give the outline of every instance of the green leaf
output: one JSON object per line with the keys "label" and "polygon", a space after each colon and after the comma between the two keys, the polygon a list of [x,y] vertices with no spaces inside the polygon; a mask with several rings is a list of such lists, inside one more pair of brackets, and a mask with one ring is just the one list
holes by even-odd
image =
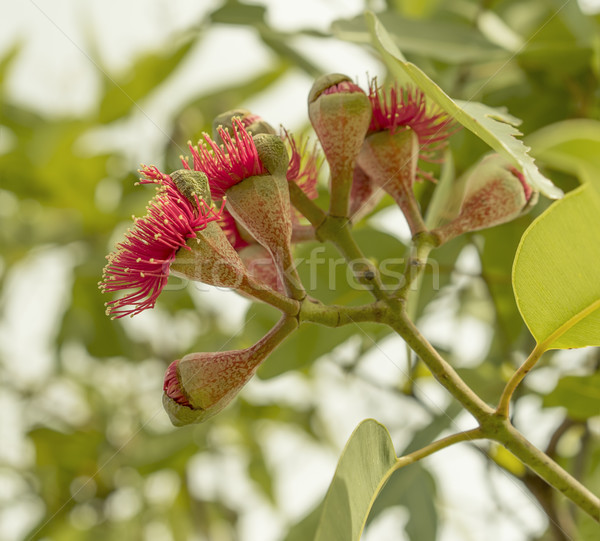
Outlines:
{"label": "green leaf", "polygon": [[123,77],[107,77],[104,82],[106,89],[99,107],[98,119],[99,123],[107,123],[126,115],[135,107],[138,101],[148,95],[174,71],[195,43],[195,38],[189,38],[177,48],[168,52],[152,53],[146,54],[137,60],[131,70]]}
{"label": "green leaf", "polygon": [[544,397],[543,402],[544,407],[552,407],[561,406],[566,407],[569,417],[578,420],[585,420],[591,417],[599,415],[600,411],[600,371],[588,376],[567,376],[560,379],[554,390]]}
{"label": "green leaf", "polygon": [[229,0],[220,8],[215,11],[211,14],[211,21],[214,23],[248,26],[260,24],[264,22],[264,17],[267,10],[264,6],[246,4],[235,0]]}
{"label": "green leaf", "polygon": [[371,419],[367,419],[360,424],[350,438],[339,461],[335,474],[325,499],[323,511],[315,539],[315,541],[359,541],[368,515],[375,499],[386,481],[393,472],[397,460],[389,433],[383,425]]}
{"label": "green leaf", "polygon": [[528,183],[550,198],[559,198],[563,195],[562,191],[540,173],[532,157],[528,155],[529,148],[520,140],[516,138],[520,133],[516,128],[520,121],[504,111],[489,107],[481,103],[451,99],[446,93],[419,68],[405,59],[385,28],[375,15],[369,12],[366,16],[374,44],[382,54],[384,60],[392,72],[403,82],[413,82],[433,101],[456,121],[472,132],[499,153],[505,156],[523,171]]}
{"label": "green leaf", "polygon": [[385,509],[397,505],[401,505],[407,508],[409,516],[405,531],[411,541],[437,541],[437,514],[435,504],[435,483],[430,473],[418,462],[394,472],[383,488],[373,507],[372,515],[376,515]]}
{"label": "green leaf", "polygon": [[299,522],[295,524],[289,529],[287,534],[283,541],[304,541],[314,539],[319,522],[320,517],[322,512],[323,504],[321,503]]}
{"label": "green leaf", "polygon": [[536,220],[532,224],[524,234],[516,254],[513,270],[513,287],[520,312],[536,341],[546,349],[561,349],[600,345],[600,246],[599,237],[600,195],[589,186],[582,186],[552,206]]}
{"label": "green leaf", "polygon": [[578,176],[581,182],[590,184],[600,192],[600,121],[589,119],[574,119],[555,123],[540,130],[528,137],[527,141],[532,147],[532,152],[538,159],[543,161],[551,167]]}

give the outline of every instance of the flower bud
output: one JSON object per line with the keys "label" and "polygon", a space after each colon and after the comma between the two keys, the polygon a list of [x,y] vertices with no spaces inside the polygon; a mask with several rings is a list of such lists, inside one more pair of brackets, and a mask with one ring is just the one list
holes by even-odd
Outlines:
{"label": "flower bud", "polygon": [[350,198],[350,218],[353,222],[357,222],[362,218],[372,211],[381,199],[384,193],[383,189],[376,185],[361,167],[357,165],[354,171],[353,180]]}
{"label": "flower bud", "polygon": [[226,192],[228,209],[234,217],[256,240],[270,252],[279,269],[289,295],[300,300],[306,295],[295,271],[291,254],[291,244],[292,226],[290,201],[286,175],[288,164],[288,155],[282,140],[275,136],[260,134],[253,138],[260,161],[269,174],[250,177],[241,182],[230,187]]}
{"label": "flower bud", "polygon": [[166,371],[164,384],[163,405],[174,425],[178,426],[205,421],[218,413],[227,406],[253,376],[260,365],[270,354],[298,325],[297,319],[283,317],[273,329],[258,342],[248,349],[221,352],[193,353],[173,362]]}
{"label": "flower bud", "polygon": [[465,186],[465,192],[458,216],[450,222],[432,231],[442,243],[463,233],[491,227],[508,222],[529,211],[537,203],[538,194],[527,184],[523,175],[505,158],[497,154],[487,156],[480,161],[469,174]]}
{"label": "flower bud", "polygon": [[212,129],[213,138],[219,143],[223,142],[219,133],[219,128],[228,130],[230,133],[233,132],[233,118],[237,116],[244,128],[253,134],[268,134],[275,135],[276,131],[273,127],[258,115],[256,115],[245,109],[240,108],[225,112],[219,115],[213,120]]}
{"label": "flower bud", "polygon": [[218,146],[208,135],[204,136],[206,143],[200,142],[197,148],[191,147],[194,169],[208,174],[212,196],[227,199],[227,208],[237,222],[261,244],[270,251],[280,271],[289,296],[299,300],[306,295],[294,267],[290,247],[292,227],[288,183],[286,176],[289,158],[283,141],[275,135],[259,134],[253,138],[246,130],[238,118],[232,118],[233,134],[221,128],[217,129],[224,145]]}
{"label": "flower bud", "polygon": [[332,203],[331,210],[334,215],[346,216],[348,212],[348,201],[355,162],[371,120],[371,104],[364,91],[350,80],[346,75],[332,74],[321,77],[315,81],[308,98],[310,120],[319,139],[330,168],[331,176],[331,193]]}
{"label": "flower bud", "polygon": [[188,239],[185,250],[179,250],[171,264],[170,271],[177,276],[219,287],[231,288],[252,298],[272,305],[287,313],[294,313],[297,308],[292,301],[277,291],[273,290],[268,284],[258,280],[250,274],[237,252],[231,244],[225,233],[216,222],[211,222],[193,239]]}
{"label": "flower bud", "polygon": [[366,137],[358,160],[359,165],[375,184],[391,195],[404,214],[411,227],[413,235],[420,229],[421,218],[419,208],[413,193],[413,186],[417,171],[417,164],[419,157],[419,148],[418,137],[412,129],[408,128],[394,133],[387,131],[374,132]]}
{"label": "flower bud", "polygon": [[215,286],[236,289],[242,285],[247,277],[247,270],[225,234],[216,222],[211,222],[205,229],[198,234],[196,238],[188,240],[187,245],[190,250],[180,250],[171,265],[171,271],[174,275]]}
{"label": "flower bud", "polygon": [[286,176],[287,166],[287,153],[283,143],[277,136],[260,135],[255,137],[255,144],[261,163],[270,174],[249,177],[243,181],[230,187],[226,192],[227,198],[227,207],[239,223],[261,244],[272,252],[278,252],[282,245],[286,246],[290,244],[292,226],[291,221],[291,210]]}
{"label": "flower bud", "polygon": [[207,176],[201,172],[187,169],[183,169],[172,172],[170,176],[177,188],[192,204],[196,204],[196,198],[202,200],[209,205],[212,203],[210,188]]}

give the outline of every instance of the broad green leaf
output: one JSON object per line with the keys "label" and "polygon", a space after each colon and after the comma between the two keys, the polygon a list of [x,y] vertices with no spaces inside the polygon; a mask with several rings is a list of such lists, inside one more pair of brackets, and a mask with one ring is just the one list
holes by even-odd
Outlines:
{"label": "broad green leaf", "polygon": [[433,477],[419,462],[395,471],[381,492],[381,496],[377,498],[371,514],[375,516],[385,509],[397,505],[401,505],[407,508],[409,516],[405,531],[411,541],[436,541],[438,520],[435,502],[436,491]]}
{"label": "broad green leaf", "polygon": [[324,502],[323,510],[316,536],[314,541],[359,541],[370,510],[375,499],[386,481],[393,472],[397,459],[389,433],[383,425],[371,419],[367,419],[358,426],[347,443],[339,462]]}
{"label": "broad green leaf", "polygon": [[[420,541],[435,540],[436,536],[438,519],[435,507],[435,482],[431,475],[419,464],[411,464],[410,467],[401,468],[392,475],[377,498],[369,515],[368,519],[369,523],[380,513],[387,508],[392,506],[401,505],[407,508],[410,517],[406,526],[406,532],[412,541]],[[404,449],[401,454],[406,455],[419,449],[431,443],[438,438],[440,433],[453,426],[454,420],[463,410],[461,405],[456,402],[451,402],[447,408],[434,418],[424,427],[415,433],[411,441]]]}
{"label": "broad green leaf", "polygon": [[515,127],[520,123],[518,119],[501,110],[489,107],[481,103],[451,99],[440,87],[415,65],[407,61],[394,42],[385,28],[375,15],[368,11],[367,18],[374,44],[378,48],[391,71],[402,81],[412,82],[421,88],[425,94],[456,121],[472,132],[499,153],[505,156],[523,171],[528,183],[550,198],[559,198],[563,195],[562,191],[540,173],[532,157],[528,155],[529,148],[520,140],[515,137],[522,134]]}
{"label": "broad green leaf", "polygon": [[316,507],[299,522],[293,525],[288,531],[286,536],[283,541],[305,541],[314,539],[323,507],[323,502]]}
{"label": "broad green leaf", "polygon": [[600,191],[600,121],[589,119],[572,119],[552,124],[532,134],[527,140],[532,148],[532,153],[539,159],[556,169],[577,175],[582,183],[589,183],[596,189]]}
{"label": "broad green leaf", "polygon": [[600,345],[600,195],[589,186],[582,186],[569,194],[561,201],[554,204],[533,223],[524,234],[516,254],[513,270],[513,287],[520,312],[536,341],[546,349],[561,349]]}
{"label": "broad green leaf", "polygon": [[554,390],[544,397],[543,404],[546,407],[551,407],[562,406],[566,408],[569,416],[574,419],[581,420],[585,420],[591,417],[600,415],[600,371],[588,376],[566,376],[560,379]]}

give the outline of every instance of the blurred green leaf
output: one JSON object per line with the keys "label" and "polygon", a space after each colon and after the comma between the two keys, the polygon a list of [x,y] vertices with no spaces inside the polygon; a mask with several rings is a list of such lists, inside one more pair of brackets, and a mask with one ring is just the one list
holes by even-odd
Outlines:
{"label": "blurred green leaf", "polygon": [[552,124],[528,136],[528,143],[532,145],[532,151],[537,158],[543,161],[551,167],[577,175],[582,183],[590,183],[596,190],[600,191],[600,121],[591,119],[574,119]]}
{"label": "blurred green leaf", "polygon": [[323,503],[322,503],[316,507],[305,517],[299,522],[295,524],[289,529],[287,534],[283,541],[306,541],[311,539],[315,539],[316,532],[319,525],[323,507]]}
{"label": "blurred green leaf", "polygon": [[104,80],[104,93],[99,105],[98,118],[99,123],[107,123],[127,115],[133,109],[138,106],[138,102],[148,95],[176,69],[196,42],[196,38],[193,36],[188,38],[176,48],[158,53],[150,53],[138,58],[133,66],[126,75],[116,76],[107,76]]}
{"label": "blurred green leaf", "polygon": [[[173,125],[173,129],[167,142],[166,157],[167,169],[175,170],[181,167],[180,157],[182,153],[182,148],[187,148],[187,141],[198,141],[204,132],[211,133],[213,119],[218,115],[226,111],[242,107],[250,100],[271,88],[287,74],[291,67],[290,63],[281,60],[271,65],[268,70],[250,78],[234,86],[229,85],[209,93],[195,97],[192,101],[184,105],[176,115]],[[276,127],[276,119],[264,119],[270,122]]]}
{"label": "blurred green leaf", "polygon": [[22,43],[18,41],[12,44],[0,59],[0,88],[4,87],[6,79],[6,73],[10,70],[22,49]]}
{"label": "blurred green leaf", "polygon": [[513,270],[513,286],[519,310],[536,341],[547,349],[577,348],[592,345],[600,345],[600,245],[598,238],[600,219],[600,195],[589,186],[582,186],[552,206],[533,223],[523,236],[516,255]]}
{"label": "blurred green leaf", "polygon": [[211,19],[213,23],[218,23],[235,25],[252,26],[262,23],[267,9],[263,6],[241,2],[238,0],[227,0],[220,8],[212,12]]}
{"label": "blurred green leaf", "polygon": [[511,278],[512,266],[519,242],[530,220],[529,216],[477,233],[484,238],[483,247],[480,251],[480,258],[482,269],[481,274],[494,305],[496,317],[495,334],[494,338],[502,344],[505,354],[511,351],[523,328],[523,323],[513,294]]}
{"label": "blurred green leaf", "polygon": [[437,541],[438,522],[435,501],[436,492],[434,478],[419,462],[404,467],[394,472],[387,481],[380,494],[373,505],[370,518],[376,516],[385,509],[399,504],[407,508],[409,518],[406,527],[405,531],[411,541]]}
{"label": "blurred green leaf", "polygon": [[595,417],[600,415],[600,371],[588,376],[566,376],[561,378],[554,390],[544,396],[543,401],[544,407],[556,407],[561,406],[566,408],[569,417],[576,420],[585,420],[591,417]]}
{"label": "blurred green leaf", "polygon": [[359,541],[368,515],[375,499],[392,472],[397,459],[388,431],[384,426],[371,419],[367,419],[358,426],[348,441],[339,461],[335,474],[325,499],[319,526],[314,541]]}
{"label": "blurred green leaf", "polygon": [[484,362],[480,365],[472,368],[458,368],[457,371],[463,380],[481,397],[488,403],[495,403],[500,397],[504,387],[505,381],[501,367],[490,362]]}
{"label": "blurred green leaf", "polygon": [[[385,21],[385,26],[394,42],[403,52],[415,54],[453,64],[482,61],[487,62],[508,57],[508,53],[488,40],[471,24],[465,21],[453,20],[441,20],[406,18],[397,13],[387,11],[378,14],[378,18]],[[360,43],[370,43],[370,35],[364,16],[360,15],[352,19],[335,21],[332,25],[332,31],[337,38]]]}

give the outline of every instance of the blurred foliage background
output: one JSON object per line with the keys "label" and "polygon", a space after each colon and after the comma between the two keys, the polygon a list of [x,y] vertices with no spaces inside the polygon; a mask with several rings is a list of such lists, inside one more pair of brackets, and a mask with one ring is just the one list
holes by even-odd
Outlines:
{"label": "blurred foliage background", "polygon": [[[385,78],[385,69],[369,45],[362,10],[374,9],[407,57],[421,67],[453,97],[504,107],[522,120],[524,134],[570,117],[600,119],[600,17],[583,13],[575,0],[478,1],[462,0],[331,2],[244,2],[229,0],[210,2],[189,12],[127,1],[103,14],[120,22],[93,27],[100,9],[63,2],[56,14],[43,2],[31,2],[21,14],[22,27],[47,26],[74,56],[49,55],[29,85],[14,85],[32,49],[27,37],[14,38],[1,57],[0,164],[0,442],[0,539],[97,540],[101,539],[309,541],[319,512],[312,512],[324,495],[343,444],[359,421],[371,415],[388,426],[399,454],[416,448],[470,422],[420,365],[410,366],[402,342],[371,325],[330,330],[305,326],[275,352],[234,405],[205,425],[173,429],[160,405],[164,369],[172,360],[193,351],[246,347],[264,334],[277,316],[265,306],[253,306],[233,293],[172,281],[154,310],[130,320],[111,321],[104,314],[104,299],[97,288],[105,257],[128,226],[132,214],[141,215],[151,192],[135,185],[139,161],[175,170],[188,142],[210,129],[213,116],[241,106],[299,132],[308,129],[304,103],[313,78],[327,70]],[[553,540],[594,538],[594,525],[568,506],[497,447],[463,445],[395,474],[375,506],[363,539],[425,541],[463,539]],[[531,214],[512,223],[450,243],[434,255],[440,271],[426,278],[416,314],[422,330],[486,400],[495,402],[511,369],[534,345],[514,303],[509,277],[515,249],[523,230],[550,202],[543,200]],[[600,490],[600,356],[597,349],[547,354],[516,397],[515,425],[593,490]],[[350,287],[342,265],[311,264],[311,258],[338,258],[333,248],[304,243],[296,251],[310,293],[326,302],[359,303],[364,294]],[[379,259],[404,256],[405,227],[387,198],[355,230],[367,254]],[[80,77],[75,63],[63,85],[65,107],[40,107],[35,97],[57,89],[45,80],[49,71],[66,71],[75,56],[95,73],[88,93],[78,102],[68,81]],[[454,174],[462,172],[487,149],[466,132],[452,136]],[[578,184],[576,177],[546,168],[545,173],[566,192]],[[139,48],[129,61],[118,56],[129,35]],[[427,206],[434,185],[422,184],[420,198]],[[154,25],[135,14],[152,10]],[[113,62],[102,47],[112,45]],[[4,5],[6,25],[12,8]]]}

